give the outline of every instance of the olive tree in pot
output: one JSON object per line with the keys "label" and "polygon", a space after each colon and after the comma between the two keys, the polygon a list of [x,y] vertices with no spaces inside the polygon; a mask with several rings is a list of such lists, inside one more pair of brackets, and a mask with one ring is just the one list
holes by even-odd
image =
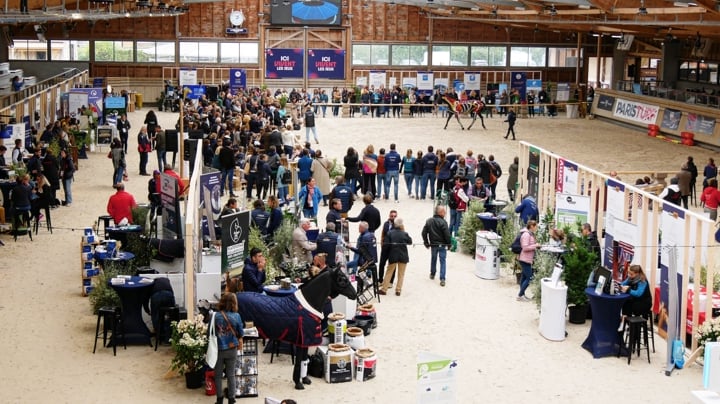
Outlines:
{"label": "olive tree in pot", "polygon": [[562,277],[568,289],[567,296],[567,302],[569,306],[569,322],[576,324],[583,324],[586,318],[588,297],[585,293],[588,277],[598,264],[598,257],[597,253],[593,252],[591,247],[585,239],[581,237],[577,237],[572,244],[572,246],[563,256],[564,264]]}

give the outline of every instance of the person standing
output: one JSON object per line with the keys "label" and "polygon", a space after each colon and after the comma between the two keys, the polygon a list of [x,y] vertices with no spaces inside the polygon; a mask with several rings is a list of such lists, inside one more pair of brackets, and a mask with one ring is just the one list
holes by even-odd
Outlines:
{"label": "person standing", "polygon": [[142,126],[137,136],[138,148],[139,156],[140,154],[139,172],[141,176],[148,176],[151,174],[147,173],[147,167],[146,169],[149,154],[152,150],[152,146],[147,130],[147,126]]}
{"label": "person standing", "polygon": [[508,168],[508,175],[507,184],[506,184],[510,201],[515,202],[515,195],[517,187],[519,167],[519,159],[516,155],[513,160],[513,162]]}
{"label": "person standing", "polygon": [[[347,214],[354,203],[355,195],[350,187],[345,182],[344,178],[338,175],[335,179],[335,187],[331,191],[329,197],[331,200],[338,199],[341,204],[339,210],[340,217],[347,217]],[[331,204],[331,209],[333,209],[334,203],[333,201]],[[341,232],[341,228],[337,228],[337,232]]]}
{"label": "person standing", "polygon": [[155,131],[150,130],[151,125],[148,124],[148,133],[154,134],[152,138],[156,152],[158,161],[158,170],[163,170],[167,164],[166,157],[166,134],[158,124],[154,125]]}
{"label": "person standing", "polygon": [[373,199],[372,195],[367,194],[363,196],[363,201],[365,205],[358,216],[353,218],[349,217],[346,219],[350,222],[358,222],[365,221],[368,225],[369,231],[373,233],[380,227],[381,223],[381,217],[380,213],[378,209],[372,205]]}
{"label": "person standing", "polygon": [[113,138],[110,151],[109,156],[112,160],[113,168],[113,184],[122,183],[125,172],[126,165],[125,154],[123,150],[122,144],[119,138]]}
{"label": "person standing", "polygon": [[703,176],[704,174],[703,187],[704,188],[708,186],[708,181],[711,179],[715,179],[717,176],[718,171],[713,158],[708,158],[708,162],[704,169]]}
{"label": "person standing", "polygon": [[390,247],[388,243],[387,236],[390,230],[392,230],[394,226],[394,220],[397,216],[397,210],[391,210],[389,214],[388,219],[383,224],[381,232],[381,249],[380,260],[378,270],[378,281],[382,284],[384,277],[384,272],[386,263],[387,263]]}
{"label": "person standing", "polygon": [[72,203],[72,185],[74,174],[75,169],[73,160],[68,154],[66,150],[60,150],[60,162],[61,176],[63,183],[63,187],[65,198],[63,205],[67,207],[70,207]]}
{"label": "person standing", "polygon": [[434,217],[427,219],[422,231],[423,242],[426,248],[431,249],[431,258],[430,279],[434,280],[436,275],[437,263],[438,257],[440,262],[440,285],[445,287],[446,281],[446,258],[447,250],[451,244],[451,237],[448,225],[444,218],[446,213],[446,208],[442,205],[437,205],[434,210]]}
{"label": "person standing", "polygon": [[507,139],[511,132],[513,137],[512,140],[516,140],[516,136],[515,134],[514,127],[516,120],[516,115],[514,111],[515,110],[510,109],[507,115],[507,119],[503,122],[508,122],[508,129],[506,134],[503,138]]}
{"label": "person standing", "polygon": [[126,115],[123,113],[116,123],[116,127],[118,131],[123,148],[124,151],[127,155],[128,149],[129,131],[131,128],[130,122],[127,119]]}
{"label": "person standing", "polygon": [[333,163],[328,158],[324,157],[321,150],[315,150],[315,157],[312,161],[311,168],[312,174],[316,181],[317,187],[321,190],[323,205],[327,207],[327,202],[331,190],[330,173]]}
{"label": "person standing", "polygon": [[520,204],[516,207],[515,212],[520,214],[520,217],[523,223],[527,224],[531,220],[536,220],[539,218],[539,214],[537,206],[535,199],[532,195],[526,195],[522,200]]}
{"label": "person standing", "polygon": [[356,185],[360,177],[359,165],[360,166],[358,154],[354,148],[350,147],[347,149],[347,153],[343,160],[344,165],[345,169],[344,177],[347,184],[351,189],[354,195],[357,191]]}
{"label": "person standing", "polygon": [[[408,149],[405,156],[402,158],[400,166],[400,173],[403,173],[407,189],[408,197],[413,198],[412,188],[414,176],[413,169],[415,159],[413,155],[412,149]],[[391,150],[395,150],[393,148],[394,144],[391,145]],[[396,194],[396,201],[397,199],[397,191]]]}
{"label": "person standing", "polygon": [[379,291],[379,295],[385,295],[387,290],[392,283],[396,270],[398,275],[395,290],[396,297],[401,295],[406,266],[409,261],[409,256],[407,246],[412,244],[412,239],[406,231],[405,233],[404,223],[402,218],[394,218],[394,227],[388,233],[386,237],[387,243],[389,247],[388,258],[389,263],[388,268],[388,273],[386,273]]}
{"label": "person standing", "polygon": [[535,235],[537,223],[534,219],[527,222],[526,228],[521,230],[520,241],[522,249],[521,253],[519,255],[518,260],[522,269],[522,273],[520,283],[520,289],[516,300],[526,302],[531,300],[525,296],[525,292],[533,276],[532,266],[534,259],[535,251],[538,247]]}
{"label": "person standing", "polygon": [[305,186],[302,187],[298,195],[298,200],[301,205],[304,217],[309,219],[317,217],[319,206],[323,198],[322,192],[319,187],[317,187],[315,179],[311,177]]}
{"label": "person standing", "polygon": [[310,142],[310,132],[312,131],[314,138],[316,144],[320,144],[319,143],[315,121],[315,114],[311,106],[307,106],[305,111],[304,118],[304,123],[306,131],[306,142]]}
{"label": "person standing", "polygon": [[385,149],[380,147],[377,157],[377,168],[376,172],[377,188],[376,186],[377,192],[376,199],[382,199],[383,195],[383,191],[385,191],[384,199],[388,201],[388,191],[389,189],[385,186],[387,182],[387,177],[385,165]]}
{"label": "person standing", "polygon": [[451,210],[450,230],[452,235],[456,236],[462,223],[463,216],[466,210],[470,199],[467,194],[469,187],[467,178],[464,176],[455,175],[455,185],[449,198],[454,198],[455,204],[455,208]]}
{"label": "person standing", "polygon": [[430,188],[430,199],[433,200],[435,193],[435,187],[436,171],[439,161],[437,156],[434,152],[433,146],[428,146],[426,154],[422,156],[422,171],[421,197],[422,201],[426,198],[427,186],[429,182]]}
{"label": "person standing", "polygon": [[[237,197],[234,193],[233,179],[235,164],[234,152],[230,145],[230,139],[223,139],[223,144],[220,150],[218,157],[222,172],[221,181],[221,196],[224,196],[226,187],[231,197]],[[252,182],[248,179],[248,193],[247,195],[249,200],[252,190]]]}
{"label": "person standing", "polygon": [[[697,167],[694,163],[694,159],[692,156],[688,156],[686,164],[691,175],[690,187],[691,191],[691,197],[696,198],[696,185],[698,175],[698,171]],[[696,206],[696,199],[694,199],[695,203]]]}
{"label": "person standing", "polygon": [[152,134],[156,134],[156,129],[158,125],[158,120],[154,111],[153,110],[149,110],[144,121],[144,123],[147,127],[148,133]]}
{"label": "person standing", "polygon": [[374,145],[368,145],[364,153],[362,164],[363,177],[362,188],[362,193],[371,195],[375,198],[379,198],[376,187],[376,179],[378,164],[378,158],[374,151]]}
{"label": "person standing", "polygon": [[682,204],[685,209],[688,209],[688,200],[691,193],[692,174],[689,170],[687,163],[686,163],[681,166],[681,169],[676,176],[678,179],[678,185],[681,194]]}
{"label": "person standing", "polygon": [[718,205],[720,201],[720,191],[717,187],[717,181],[715,178],[711,178],[708,182],[708,185],[705,187],[701,196],[701,201],[704,205],[704,211],[709,214],[709,218],[714,221],[717,219],[717,211]]}
{"label": "person standing", "polygon": [[238,312],[237,297],[235,293],[225,293],[221,298],[218,308],[218,312],[213,313],[215,322],[215,331],[218,349],[217,361],[214,366],[216,393],[216,404],[223,404],[223,391],[222,384],[223,372],[227,375],[228,404],[235,404],[236,379],[235,374],[237,355],[238,350],[242,350],[243,342],[243,321]]}

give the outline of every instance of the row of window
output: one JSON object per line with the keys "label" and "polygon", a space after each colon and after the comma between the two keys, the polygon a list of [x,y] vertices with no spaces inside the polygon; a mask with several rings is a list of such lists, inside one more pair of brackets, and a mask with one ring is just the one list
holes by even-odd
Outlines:
{"label": "row of window", "polygon": [[695,82],[714,84],[720,84],[719,80],[720,78],[718,74],[718,63],[692,62],[686,62],[681,63],[679,74],[679,79]]}
{"label": "row of window", "polygon": [[[195,42],[185,41],[179,42],[178,51],[176,55],[176,43],[171,41],[94,41],[94,56],[90,58],[90,41],[62,40],[53,40],[46,42],[35,40],[14,40],[13,46],[9,48],[9,60],[43,60],[115,62],[168,63],[232,63],[255,64],[259,63],[259,44],[255,42]],[[483,46],[461,45],[407,45],[357,44],[352,47],[353,65],[399,66],[410,66],[507,67],[576,67],[579,52],[574,48],[564,48],[529,46]]]}

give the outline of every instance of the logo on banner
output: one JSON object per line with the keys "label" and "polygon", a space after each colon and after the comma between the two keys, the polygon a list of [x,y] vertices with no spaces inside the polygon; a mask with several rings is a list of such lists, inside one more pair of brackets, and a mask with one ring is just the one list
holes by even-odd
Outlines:
{"label": "logo on banner", "polygon": [[470,74],[469,76],[468,74],[468,80],[473,81],[477,80],[476,79],[475,77],[477,77],[473,74]]}
{"label": "logo on banner", "polygon": [[604,95],[600,95],[600,97],[598,103],[598,108],[604,110],[608,111],[612,111],[613,103],[614,105],[615,98],[610,96]]}
{"label": "logo on banner", "polygon": [[231,239],[233,243],[238,243],[241,241],[242,233],[242,227],[239,222],[239,218],[235,218],[232,222],[230,231]]}
{"label": "logo on banner", "polygon": [[523,78],[523,75],[521,73],[517,73],[515,76],[516,79],[519,80]]}
{"label": "logo on banner", "polygon": [[429,79],[428,75],[422,75],[422,80],[427,80]]}
{"label": "logo on banner", "polygon": [[240,78],[242,76],[242,72],[238,70],[239,71],[236,71],[235,70],[234,75],[236,78]]}

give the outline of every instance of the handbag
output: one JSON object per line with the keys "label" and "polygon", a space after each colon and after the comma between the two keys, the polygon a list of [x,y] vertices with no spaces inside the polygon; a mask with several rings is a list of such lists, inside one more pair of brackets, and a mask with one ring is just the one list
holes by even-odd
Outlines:
{"label": "handbag", "polygon": [[216,333],[215,328],[215,313],[212,313],[212,317],[209,328],[208,345],[206,353],[206,362],[210,368],[214,368],[216,364],[218,357],[218,345]]}
{"label": "handbag", "polygon": [[[239,342],[237,347],[238,349],[242,349],[242,341],[241,337],[238,337],[238,335],[234,328],[223,311],[219,312],[222,314],[226,322],[230,328],[233,334],[238,340]],[[230,342],[229,347],[231,348],[235,348],[234,344]]]}

